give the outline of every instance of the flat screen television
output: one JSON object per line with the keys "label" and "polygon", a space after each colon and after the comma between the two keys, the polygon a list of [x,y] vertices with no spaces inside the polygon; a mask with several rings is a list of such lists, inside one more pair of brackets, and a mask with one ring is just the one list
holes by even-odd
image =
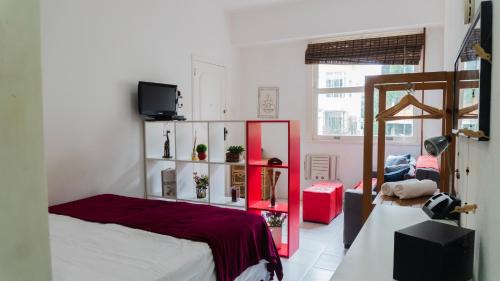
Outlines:
{"label": "flat screen television", "polygon": [[155,119],[170,119],[177,114],[177,85],[164,84],[158,83],[140,81],[138,85],[138,93],[139,113],[143,116]]}

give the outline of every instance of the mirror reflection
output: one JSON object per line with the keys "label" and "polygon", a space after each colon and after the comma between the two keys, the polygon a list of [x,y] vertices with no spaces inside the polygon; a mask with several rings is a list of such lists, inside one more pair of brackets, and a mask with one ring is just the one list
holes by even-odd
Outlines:
{"label": "mirror reflection", "polygon": [[458,120],[458,129],[462,129],[479,130],[479,105],[480,89],[481,49],[481,34],[480,21],[477,21],[476,25],[468,38],[456,62],[455,68],[457,89],[456,90],[456,116]]}

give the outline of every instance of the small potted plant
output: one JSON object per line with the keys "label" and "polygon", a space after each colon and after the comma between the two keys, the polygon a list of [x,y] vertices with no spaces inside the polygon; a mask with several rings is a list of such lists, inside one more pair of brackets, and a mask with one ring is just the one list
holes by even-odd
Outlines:
{"label": "small potted plant", "polygon": [[231,146],[227,149],[226,158],[226,162],[240,162],[241,160],[241,155],[245,150],[243,146]]}
{"label": "small potted plant", "polygon": [[196,148],[196,151],[198,155],[198,159],[202,161],[206,159],[207,157],[206,150],[207,152],[207,145],[203,144],[198,144]]}
{"label": "small potted plant", "polygon": [[207,189],[209,185],[209,180],[208,175],[204,175],[198,176],[197,172],[193,173],[193,178],[195,182],[196,186],[196,194],[198,199],[202,199],[206,198],[206,195]]}
{"label": "small potted plant", "polygon": [[282,245],[282,226],[287,216],[288,215],[276,212],[268,212],[265,214],[265,218],[269,227],[275,244],[277,249],[281,249]]}

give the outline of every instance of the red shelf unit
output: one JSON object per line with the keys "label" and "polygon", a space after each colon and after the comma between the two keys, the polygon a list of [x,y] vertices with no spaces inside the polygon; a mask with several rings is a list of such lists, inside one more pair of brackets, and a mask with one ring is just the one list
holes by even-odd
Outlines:
{"label": "red shelf unit", "polygon": [[[282,247],[279,252],[281,257],[290,258],[299,248],[300,205],[300,122],[295,120],[254,120],[246,122],[247,138],[246,142],[247,154],[247,187],[248,191],[247,202],[248,211],[259,214],[263,211],[273,211],[287,214],[288,218],[288,230],[287,228],[288,239],[287,243],[283,243]],[[287,142],[288,150],[288,162],[281,165],[268,165],[266,161],[262,160],[261,147],[262,149],[262,126],[266,124],[282,124],[288,128]],[[270,200],[263,201],[261,197],[261,169],[265,167],[271,167],[277,169],[288,169],[288,199],[283,200],[279,200],[274,208],[270,208]]]}

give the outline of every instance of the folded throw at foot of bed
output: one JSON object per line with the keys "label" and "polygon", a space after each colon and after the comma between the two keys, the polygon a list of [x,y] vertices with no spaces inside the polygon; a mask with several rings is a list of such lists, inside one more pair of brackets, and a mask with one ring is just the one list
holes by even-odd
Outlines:
{"label": "folded throw at foot of bed", "polygon": [[270,232],[262,216],[241,211],[210,206],[185,203],[141,199],[105,194],[50,207],[49,212],[55,214],[68,216],[91,222],[102,223],[111,223],[173,237],[207,243],[212,251],[218,281],[232,281],[249,267],[258,264],[261,259],[269,261],[268,268],[272,276],[275,272],[280,281],[283,276],[283,272],[281,262]]}

